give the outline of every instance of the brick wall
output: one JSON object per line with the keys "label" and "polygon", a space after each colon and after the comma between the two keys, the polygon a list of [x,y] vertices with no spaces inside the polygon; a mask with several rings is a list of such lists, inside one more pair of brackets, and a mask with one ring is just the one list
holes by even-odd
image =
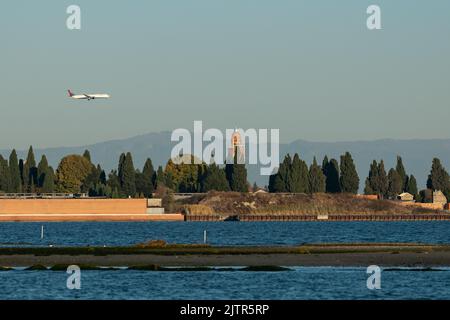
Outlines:
{"label": "brick wall", "polygon": [[0,214],[119,214],[145,214],[147,206],[146,199],[0,199]]}

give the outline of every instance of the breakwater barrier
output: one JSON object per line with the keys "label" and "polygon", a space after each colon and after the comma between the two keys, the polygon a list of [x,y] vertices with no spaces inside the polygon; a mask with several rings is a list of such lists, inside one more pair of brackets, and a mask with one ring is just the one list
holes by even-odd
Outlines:
{"label": "breakwater barrier", "polygon": [[327,215],[305,214],[241,214],[237,215],[215,214],[189,214],[185,215],[185,221],[246,221],[250,222],[265,221],[450,221],[450,214],[443,213],[441,214],[331,214]]}

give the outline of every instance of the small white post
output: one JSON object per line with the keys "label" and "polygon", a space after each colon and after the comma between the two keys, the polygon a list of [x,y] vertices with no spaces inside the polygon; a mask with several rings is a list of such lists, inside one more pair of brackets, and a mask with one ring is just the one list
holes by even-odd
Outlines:
{"label": "small white post", "polygon": [[41,229],[41,239],[45,238],[44,237],[44,227],[42,224]]}
{"label": "small white post", "polygon": [[208,243],[207,242],[207,232],[208,231],[204,230],[204,244]]}

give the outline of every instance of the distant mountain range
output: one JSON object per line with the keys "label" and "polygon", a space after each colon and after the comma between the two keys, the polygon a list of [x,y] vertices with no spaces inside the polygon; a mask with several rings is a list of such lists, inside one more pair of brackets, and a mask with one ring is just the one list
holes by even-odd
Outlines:
{"label": "distant mountain range", "polygon": [[[401,155],[408,174],[415,174],[420,188],[424,188],[431,165],[432,157],[439,157],[443,163],[450,171],[450,139],[421,139],[401,140],[385,139],[383,140],[343,142],[314,142],[299,140],[286,144],[280,144],[280,162],[286,153],[299,153],[301,157],[310,163],[315,155],[320,165],[324,156],[339,159],[340,155],[347,151],[351,153],[355,161],[360,178],[360,190],[364,188],[364,181],[368,173],[370,163],[374,159],[384,159],[387,170],[395,165],[397,155]],[[156,169],[158,165],[164,165],[168,160],[173,145],[170,141],[171,132],[162,132],[158,133],[151,133],[120,140],[114,140],[83,146],[34,149],[37,162],[42,154],[46,155],[50,163],[55,169],[63,156],[70,154],[82,154],[85,149],[89,149],[93,163],[100,163],[105,170],[109,171],[117,166],[119,157],[122,152],[131,152],[133,156],[135,167],[142,168],[144,162],[147,157],[151,158]],[[268,177],[259,175],[259,168],[255,165],[249,166],[248,179],[252,184],[255,180],[260,187],[268,184]],[[27,150],[18,150],[19,158],[25,158]],[[0,154],[5,157],[9,156],[10,150],[0,150]]]}

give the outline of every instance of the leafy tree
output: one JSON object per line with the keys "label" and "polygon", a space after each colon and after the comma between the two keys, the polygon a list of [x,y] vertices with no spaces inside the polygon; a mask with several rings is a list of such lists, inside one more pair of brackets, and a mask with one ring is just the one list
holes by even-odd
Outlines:
{"label": "leafy tree", "polygon": [[[100,196],[105,196],[106,188],[106,179],[105,174],[100,165],[97,165],[97,167],[93,166],[91,171],[86,178],[83,183],[81,190],[84,193],[88,193],[91,197]],[[88,159],[83,156],[86,160]]]}
{"label": "leafy tree", "polygon": [[127,197],[134,197],[136,193],[135,174],[135,170],[132,158],[131,153],[128,152],[123,159],[121,155],[122,164],[119,167],[119,178],[121,189],[122,194]]}
{"label": "leafy tree", "polygon": [[82,184],[83,184],[85,179],[89,175],[93,168],[92,164],[84,157],[77,155],[70,155],[63,158],[59,164],[56,174],[57,188],[60,192],[71,193],[80,193]]}
{"label": "leafy tree", "polygon": [[394,199],[398,194],[402,193],[403,189],[403,179],[401,175],[397,172],[397,170],[393,168],[389,170],[388,177],[388,185],[387,194],[389,198]]}
{"label": "leafy tree", "polygon": [[313,193],[325,192],[326,188],[326,178],[322,171],[321,167],[317,164],[316,158],[314,156],[313,162],[310,167],[309,172],[309,190],[312,194]]}
{"label": "leafy tree", "polygon": [[164,170],[165,174],[165,180],[164,185],[167,187],[172,189],[177,192],[197,192],[201,191],[201,183],[204,177],[206,170],[206,163],[194,164],[194,155],[182,155],[183,159],[169,159]]}
{"label": "leafy tree", "polygon": [[203,192],[206,192],[214,190],[217,191],[229,191],[230,189],[226,176],[225,171],[218,166],[214,163],[211,163],[208,167],[206,173],[203,183],[203,189],[202,187]]}
{"label": "leafy tree", "polygon": [[358,192],[359,184],[359,179],[354,162],[350,153],[346,152],[345,154],[341,156],[340,173],[340,184],[342,192],[347,193],[352,193],[356,194]]}
{"label": "leafy tree", "polygon": [[20,175],[19,162],[18,164],[17,154],[15,150],[12,150],[12,151],[9,158],[9,175],[7,176],[9,180],[9,187],[7,188],[9,192],[16,193],[20,193],[22,189],[22,185]]}

